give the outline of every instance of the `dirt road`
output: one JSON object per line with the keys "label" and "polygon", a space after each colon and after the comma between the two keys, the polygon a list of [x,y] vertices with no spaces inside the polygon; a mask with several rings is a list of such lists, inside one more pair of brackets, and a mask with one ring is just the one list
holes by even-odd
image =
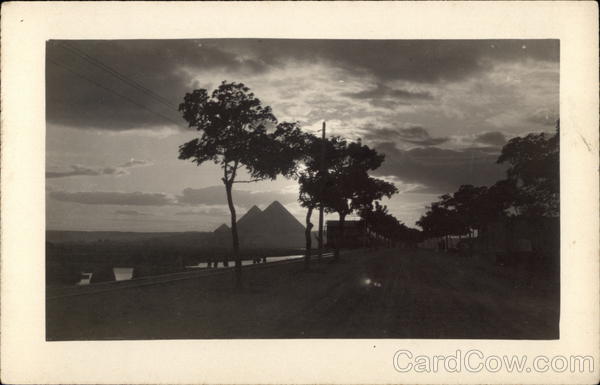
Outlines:
{"label": "dirt road", "polygon": [[251,338],[444,338],[497,339],[558,339],[559,313],[559,285],[546,277],[534,276],[530,288],[516,286],[511,272],[478,259],[421,250],[382,249],[378,250],[361,250],[345,253],[338,264],[327,260],[314,264],[311,272],[303,272],[302,262],[245,271],[245,289],[241,292],[234,292],[232,274],[188,280],[84,296],[47,300],[47,340]]}

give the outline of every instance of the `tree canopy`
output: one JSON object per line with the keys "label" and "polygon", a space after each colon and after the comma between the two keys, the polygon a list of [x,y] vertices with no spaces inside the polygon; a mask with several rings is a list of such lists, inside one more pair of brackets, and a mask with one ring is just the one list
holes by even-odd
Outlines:
{"label": "tree canopy", "polygon": [[337,212],[342,220],[354,211],[367,207],[371,207],[374,201],[397,193],[397,189],[393,183],[369,176],[369,172],[378,168],[384,160],[384,155],[364,145],[360,141],[348,143],[340,139],[337,147],[334,146],[336,153],[327,160],[332,162],[328,164],[325,180],[326,189],[323,198],[324,204],[333,212]]}
{"label": "tree canopy", "polygon": [[[200,137],[183,144],[179,149],[179,159],[190,159],[198,165],[210,160],[224,169],[225,182],[235,183],[238,169],[243,166],[254,180],[273,179],[280,174],[289,175],[295,171],[295,161],[300,154],[301,131],[297,123],[278,123],[269,106],[262,106],[260,101],[244,84],[223,82],[209,97],[206,89],[199,89],[185,95],[184,102],[178,107],[190,127],[202,133]],[[274,128],[274,132],[268,133],[267,128]]]}
{"label": "tree canopy", "polygon": [[518,194],[515,198],[515,208],[522,214],[532,216],[557,216],[559,212],[559,196],[560,182],[559,159],[559,124],[557,120],[556,133],[551,136],[545,133],[535,134],[530,134],[524,137],[517,137],[510,140],[503,148],[497,163],[507,163],[511,166],[507,171],[507,179],[515,184],[518,189]]}
{"label": "tree canopy", "polygon": [[[297,123],[284,122],[277,124],[277,120],[268,106],[263,106],[260,101],[244,84],[224,81],[209,95],[207,89],[198,89],[186,94],[179,108],[190,127],[199,131],[201,136],[179,146],[179,158],[192,161],[198,165],[211,161],[221,166],[228,204],[231,216],[231,227],[233,251],[236,268],[236,287],[241,287],[241,261],[239,257],[239,243],[237,231],[235,206],[233,202],[232,189],[234,183],[249,183],[266,179],[274,179],[278,175],[290,176],[295,174],[299,160],[304,152],[304,136]],[[237,180],[238,172],[243,166],[250,176],[251,180]]]}
{"label": "tree canopy", "polygon": [[387,242],[392,243],[403,242],[408,245],[415,245],[420,238],[421,232],[417,230],[408,227],[387,211],[387,206],[381,205],[379,201],[375,201],[373,207],[365,207],[359,211],[361,218],[365,221],[370,232],[380,238],[384,238]]}
{"label": "tree canopy", "polygon": [[417,223],[429,236],[436,236],[470,234],[472,230],[484,228],[487,224],[499,218],[514,215],[530,218],[550,217],[559,215],[559,123],[557,122],[557,132],[553,135],[542,133],[513,138],[503,147],[497,163],[507,163],[509,166],[506,179],[500,180],[490,187],[482,186],[462,185],[456,192],[440,196],[438,201],[433,203]]}

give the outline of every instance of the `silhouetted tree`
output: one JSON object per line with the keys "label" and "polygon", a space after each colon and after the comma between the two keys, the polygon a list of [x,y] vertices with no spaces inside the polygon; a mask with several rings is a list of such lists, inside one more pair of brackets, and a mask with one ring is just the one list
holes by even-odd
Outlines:
{"label": "silhouetted tree", "polygon": [[422,232],[417,229],[408,227],[410,228],[407,228],[406,232],[404,236],[407,243],[411,248],[416,248],[419,242],[421,242],[424,238],[424,236]]}
{"label": "silhouetted tree", "polygon": [[339,259],[340,245],[344,238],[344,226],[345,218],[354,211],[358,211],[370,206],[375,200],[379,200],[384,197],[389,197],[398,192],[394,184],[369,176],[368,172],[376,169],[383,163],[385,155],[379,153],[358,141],[347,144],[344,140],[339,140],[338,145],[331,156],[327,156],[327,173],[324,177],[326,187],[322,197],[324,205],[331,211],[339,214],[339,225],[337,229],[334,256],[335,261]]}
{"label": "silhouetted tree", "polygon": [[512,210],[516,207],[519,193],[516,184],[513,180],[503,179],[488,188],[483,198],[483,204],[484,208],[482,213],[484,225],[509,214],[510,210]]}
{"label": "silhouetted tree", "polygon": [[486,200],[486,196],[488,189],[484,186],[476,187],[472,185],[462,185],[458,190],[451,195],[446,195],[442,196],[441,205],[447,209],[455,211],[455,216],[459,222],[462,228],[456,228],[459,234],[466,234],[471,238],[473,234],[474,230],[480,230],[486,218],[486,212],[489,208]]}
{"label": "silhouetted tree", "polygon": [[496,163],[508,163],[507,178],[499,181],[490,187],[481,186],[463,185],[454,193],[440,196],[438,201],[433,203],[429,209],[417,223],[428,236],[447,236],[451,234],[472,234],[473,230],[481,231],[488,224],[498,219],[512,214],[530,219],[557,216],[559,211],[559,120],[556,123],[557,132],[551,136],[545,133],[535,134],[513,138],[504,146]]}
{"label": "silhouetted tree", "polygon": [[[463,231],[464,228],[454,210],[451,210],[443,206],[441,202],[438,201],[431,204],[428,208],[427,212],[417,221],[417,225],[421,227],[425,235],[429,237],[441,237],[445,238],[445,245],[448,246],[448,236],[452,234],[457,234]],[[442,196],[440,201],[444,201],[445,196]]]}
{"label": "silhouetted tree", "polygon": [[[376,238],[384,238],[389,244],[398,230],[400,222],[388,212],[387,206],[381,204],[376,200],[373,209],[366,207],[360,210],[359,214],[365,222],[370,233],[374,234]],[[377,244],[377,239],[375,241]]]}
{"label": "silhouetted tree", "polygon": [[[308,269],[310,265],[311,249],[312,245],[311,232],[313,226],[311,220],[312,212],[324,202],[327,194],[328,173],[327,168],[323,165],[331,165],[336,164],[343,157],[344,151],[347,145],[346,141],[338,137],[334,137],[327,139],[319,138],[311,134],[306,134],[305,139],[305,147],[303,160],[305,167],[299,174],[299,201],[302,207],[307,208],[305,236],[306,240],[305,269]],[[332,212],[332,208],[325,206],[324,212]]]}
{"label": "silhouetted tree", "polygon": [[[262,106],[261,102],[244,84],[224,81],[209,95],[206,89],[198,89],[186,94],[179,108],[188,124],[200,132],[200,137],[179,146],[179,159],[190,159],[198,165],[210,161],[221,166],[223,173],[222,180],[224,184],[231,217],[231,228],[233,251],[235,262],[235,286],[241,288],[241,262],[239,252],[239,242],[236,223],[236,214],[232,194],[234,183],[246,183],[275,178],[281,174],[289,177],[295,170],[296,161],[303,151],[301,131],[296,123],[281,123],[277,125],[277,121],[269,106]],[[240,168],[245,168],[252,179],[243,181],[236,180]],[[269,128],[274,128],[274,132],[268,133]]]}
{"label": "silhouetted tree", "polygon": [[324,180],[321,165],[323,147],[328,145],[327,142],[311,134],[305,134],[304,141],[304,154],[303,159],[305,167],[298,175],[299,189],[299,201],[302,207],[307,209],[305,224],[305,239],[306,243],[305,258],[305,269],[308,270],[310,265],[312,242],[312,238],[311,234],[313,226],[311,219],[314,209],[320,205],[322,192],[324,187]]}
{"label": "silhouetted tree", "polygon": [[313,210],[319,206],[319,197],[322,187],[322,182],[318,176],[310,171],[306,170],[299,175],[299,201],[302,207],[307,208],[306,219],[305,238],[306,242],[305,261],[305,268],[308,269],[310,265],[312,242],[311,234],[313,226],[311,219]]}
{"label": "silhouetted tree", "polygon": [[382,238],[390,245],[395,245],[400,242],[408,246],[415,246],[420,241],[421,233],[419,230],[408,227],[389,212],[387,206],[381,205],[379,201],[375,201],[371,207],[365,207],[359,211],[359,215],[365,222],[370,233],[375,236],[375,244]]}
{"label": "silhouetted tree", "polygon": [[511,166],[507,171],[508,180],[512,181],[519,191],[514,200],[515,208],[520,214],[531,217],[550,216],[559,216],[559,190],[560,186],[559,159],[559,140],[560,124],[557,120],[555,135],[550,136],[546,133],[530,134],[524,137],[517,137],[510,140],[503,148],[497,163],[507,163]]}

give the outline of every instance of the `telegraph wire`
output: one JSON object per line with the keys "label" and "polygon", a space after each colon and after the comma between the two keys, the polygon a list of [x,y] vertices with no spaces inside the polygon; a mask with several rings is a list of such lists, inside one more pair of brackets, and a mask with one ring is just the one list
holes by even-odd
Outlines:
{"label": "telegraph wire", "polygon": [[[155,101],[178,113],[180,113],[176,105],[166,98],[149,89],[138,82],[130,78],[111,67],[105,64],[101,61],[89,55],[83,51],[75,47],[64,42],[56,42],[62,48],[81,58],[103,71],[108,73],[130,86],[142,92],[147,95]],[[99,87],[120,97],[125,99],[134,104],[177,125],[182,125],[173,120],[157,112],[152,110],[128,97],[113,90],[89,78],[58,62],[48,58],[52,64],[59,66]],[[315,130],[308,130],[309,132],[320,133],[321,129]]]}
{"label": "telegraph wire", "polygon": [[172,123],[178,126],[182,126],[182,124],[175,121],[170,118],[165,116],[162,114],[150,109],[142,104],[139,103],[127,96],[105,86],[86,76],[79,73],[71,68],[48,57],[47,60],[51,63],[66,70],[83,79],[91,83],[104,90],[120,97],[139,107],[144,109],[149,112],[171,122]]}
{"label": "telegraph wire", "polygon": [[138,82],[130,78],[111,67],[105,64],[101,61],[91,56],[79,49],[63,42],[59,42],[58,45],[65,49],[87,61],[87,62],[108,73],[119,79],[130,86],[144,93],[158,102],[179,113],[177,106],[167,99],[147,88]]}

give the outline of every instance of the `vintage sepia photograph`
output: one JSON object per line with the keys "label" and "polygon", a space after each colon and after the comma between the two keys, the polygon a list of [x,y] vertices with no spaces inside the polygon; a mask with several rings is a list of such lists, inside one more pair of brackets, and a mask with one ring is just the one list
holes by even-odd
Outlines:
{"label": "vintage sepia photograph", "polygon": [[588,1],[489,1],[43,2],[2,3],[0,58],[0,383],[26,384],[597,384],[600,373],[600,272],[598,5]]}
{"label": "vintage sepia photograph", "polygon": [[45,158],[45,339],[49,341],[215,339],[427,339],[553,340],[560,339],[561,308],[560,127],[559,92],[561,45],[559,39],[387,39],[200,39],[48,39],[45,46],[46,153]]}

